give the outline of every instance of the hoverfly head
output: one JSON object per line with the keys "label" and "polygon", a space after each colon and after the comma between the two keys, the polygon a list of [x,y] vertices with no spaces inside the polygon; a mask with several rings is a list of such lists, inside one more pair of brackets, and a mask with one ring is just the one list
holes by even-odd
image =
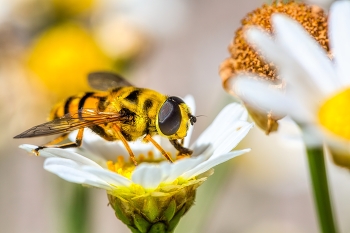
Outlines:
{"label": "hoverfly head", "polygon": [[160,134],[169,138],[170,139],[181,139],[185,137],[190,123],[192,126],[196,121],[196,117],[192,115],[189,108],[181,98],[174,96],[169,96],[166,100],[161,107],[158,113],[157,118],[157,129]]}

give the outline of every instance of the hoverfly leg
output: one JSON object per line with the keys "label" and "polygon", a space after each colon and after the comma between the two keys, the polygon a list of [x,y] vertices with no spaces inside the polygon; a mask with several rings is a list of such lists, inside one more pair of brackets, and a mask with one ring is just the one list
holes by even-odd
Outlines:
{"label": "hoverfly leg", "polygon": [[40,146],[31,151],[36,155],[34,156],[39,156],[39,150],[46,148],[48,147],[46,146]]}
{"label": "hoverfly leg", "polygon": [[66,134],[63,134],[53,140],[49,142],[42,146],[44,146],[55,145],[59,143],[68,137],[68,133],[64,133]]}
{"label": "hoverfly leg", "polygon": [[169,140],[170,142],[175,148],[179,152],[178,156],[190,156],[193,152],[193,151],[187,148],[183,147],[183,143],[181,140],[181,144],[178,140],[174,139],[175,140]]}
{"label": "hoverfly leg", "polygon": [[134,165],[137,166],[138,164],[135,158],[135,156],[130,147],[127,141],[121,132],[121,130],[117,125],[113,125],[113,128],[117,134],[119,139],[121,140],[128,152],[132,161],[133,161]]}
{"label": "hoverfly leg", "polygon": [[173,160],[172,159],[168,154],[154,139],[148,134],[143,138],[146,140],[151,142],[162,154],[170,163],[173,163]]}
{"label": "hoverfly leg", "polygon": [[46,148],[59,148],[63,149],[67,148],[80,147],[82,143],[84,128],[80,128],[82,129],[79,129],[75,142],[66,143],[61,145],[54,145],[56,144],[67,138],[68,134],[64,134],[57,138],[42,146],[40,146],[33,150],[33,152],[37,157],[39,154],[39,150]]}
{"label": "hoverfly leg", "polygon": [[69,133],[64,133],[66,134],[63,134],[51,141],[42,146],[40,146],[34,149],[33,152],[36,156],[39,156],[39,150],[46,148],[52,145],[58,144],[59,143],[65,139],[67,138],[68,134]]}

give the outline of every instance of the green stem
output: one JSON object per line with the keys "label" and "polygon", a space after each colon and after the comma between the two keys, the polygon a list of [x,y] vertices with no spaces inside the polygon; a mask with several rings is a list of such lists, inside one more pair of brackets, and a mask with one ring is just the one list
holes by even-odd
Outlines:
{"label": "green stem", "polygon": [[313,148],[307,148],[307,152],[309,167],[311,178],[314,197],[315,202],[318,214],[318,218],[321,229],[323,233],[337,233],[332,213],[332,209],[328,187],[327,177],[324,156],[322,147],[315,147]]}
{"label": "green stem", "polygon": [[67,213],[66,220],[68,224],[67,225],[67,232],[71,233],[82,232],[89,232],[88,227],[88,215],[89,192],[88,188],[84,187],[83,186],[74,184],[73,191],[69,205],[67,207]]}

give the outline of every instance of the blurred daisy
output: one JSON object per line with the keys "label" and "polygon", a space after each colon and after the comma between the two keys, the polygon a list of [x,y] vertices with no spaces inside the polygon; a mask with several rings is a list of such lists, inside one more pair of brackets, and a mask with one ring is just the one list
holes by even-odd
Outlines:
{"label": "blurred daisy", "polygon": [[90,90],[86,77],[88,73],[98,70],[113,70],[113,60],[106,55],[100,48],[95,41],[90,32],[81,25],[77,23],[64,23],[55,26],[47,30],[39,36],[31,47],[28,53],[27,64],[28,69],[45,85],[50,92],[55,94],[61,98],[80,92]]}
{"label": "blurred daisy", "polygon": [[251,75],[242,76],[235,81],[232,87],[241,98],[248,103],[260,106],[267,111],[271,109],[278,114],[289,114],[300,125],[304,132],[305,142],[310,146],[320,146],[325,138],[335,161],[340,165],[350,167],[350,112],[349,108],[350,102],[350,72],[347,65],[350,60],[350,29],[348,25],[350,21],[350,1],[337,1],[331,6],[329,20],[329,35],[332,54],[330,55],[295,21],[281,14],[277,14],[272,17],[272,22],[275,32],[273,37],[261,29],[253,28],[246,31],[247,40],[255,47],[269,60],[273,62],[278,67],[280,75],[285,79],[284,92],[271,88],[271,83],[266,81],[253,81]]}
{"label": "blurred daisy", "polygon": [[[47,158],[44,164],[45,169],[68,181],[107,190],[110,203],[115,211],[117,217],[134,232],[142,232],[146,229],[156,228],[164,229],[168,232],[172,232],[182,216],[193,205],[196,189],[213,173],[212,168],[217,165],[249,151],[250,149],[231,151],[246,135],[253,125],[247,122],[247,113],[240,104],[230,104],[223,109],[212,123],[190,147],[193,151],[193,156],[176,159],[176,152],[169,142],[160,137],[155,137],[159,144],[175,159],[175,163],[169,163],[150,145],[138,141],[130,143],[131,148],[134,152],[139,164],[136,168],[130,160],[129,156],[122,144],[118,142],[107,142],[94,134],[86,132],[84,136],[83,147],[75,152],[67,149],[47,148],[40,151],[40,155]],[[30,152],[37,147],[32,145],[21,145],[21,148]],[[189,142],[186,136],[185,147]]]}
{"label": "blurred daisy", "polygon": [[[271,87],[278,89],[283,89],[283,80],[277,69],[276,64],[266,61],[264,54],[258,53],[259,50],[255,50],[247,41],[244,35],[245,30],[252,26],[257,26],[261,27],[269,33],[273,34],[276,30],[270,20],[271,16],[276,13],[283,13],[295,20],[321,45],[324,50],[329,51],[327,32],[327,15],[320,7],[306,4],[301,2],[289,1],[274,1],[270,4],[265,4],[246,15],[241,21],[242,25],[235,33],[234,37],[228,48],[230,56],[221,64],[219,72],[222,79],[223,86],[225,90],[234,96],[239,97],[232,87],[232,84],[238,75],[245,74],[256,73],[254,79],[271,81]],[[278,115],[271,111],[265,111],[258,106],[249,104],[247,102],[243,102],[247,109],[251,117],[260,128],[264,130],[266,134],[278,130],[278,121],[285,115]]]}
{"label": "blurred daisy", "polygon": [[186,18],[188,14],[188,8],[189,4],[188,1],[182,0],[169,0],[165,2],[161,0],[151,0],[147,1],[137,0],[121,0],[117,1],[109,0],[105,0],[100,2],[98,7],[101,8],[95,13],[97,17],[108,18],[112,17],[112,18],[116,17],[124,20],[128,22],[133,26],[139,29],[148,35],[155,38],[159,37],[162,38],[172,36],[186,25]]}
{"label": "blurred daisy", "polygon": [[120,0],[118,1],[110,0],[99,1],[93,14],[92,23],[95,37],[103,51],[111,57],[121,60],[130,60],[149,50],[153,41],[166,38],[174,37],[186,27],[186,19],[188,15],[188,1],[182,0],[170,0],[166,1],[158,0],[151,0],[147,1],[137,0]]}

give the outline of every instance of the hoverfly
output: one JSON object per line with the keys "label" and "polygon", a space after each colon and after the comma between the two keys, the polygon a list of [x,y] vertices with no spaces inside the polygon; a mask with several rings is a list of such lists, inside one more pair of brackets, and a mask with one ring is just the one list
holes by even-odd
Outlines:
{"label": "hoverfly", "polygon": [[[133,163],[137,166],[137,161],[127,141],[134,141],[142,137],[145,142],[151,142],[162,154],[168,161],[172,162],[171,158],[165,151],[151,136],[160,135],[167,138],[180,154],[192,155],[192,151],[182,146],[183,138],[187,135],[189,124],[193,125],[196,121],[196,117],[190,113],[191,111],[184,101],[178,97],[164,95],[152,90],[144,88],[138,88],[134,86],[120,76],[116,74],[108,72],[95,72],[88,75],[88,81],[91,87],[97,90],[96,92],[88,92],[70,97],[64,101],[57,104],[52,110],[48,122],[33,127],[14,137],[15,138],[26,138],[49,135],[61,134],[58,138],[42,146],[38,147],[32,151],[38,156],[40,150],[47,147],[64,148],[79,147],[82,143],[83,134],[85,128],[89,128],[94,132],[107,141],[113,141],[120,140],[127,150]],[[57,145],[67,137],[70,131],[78,130],[75,142]]]}

